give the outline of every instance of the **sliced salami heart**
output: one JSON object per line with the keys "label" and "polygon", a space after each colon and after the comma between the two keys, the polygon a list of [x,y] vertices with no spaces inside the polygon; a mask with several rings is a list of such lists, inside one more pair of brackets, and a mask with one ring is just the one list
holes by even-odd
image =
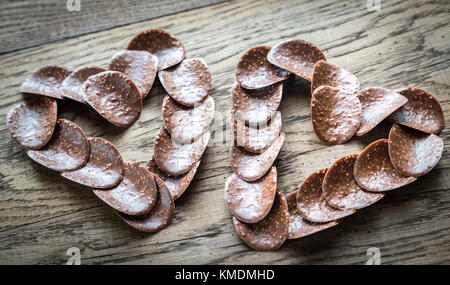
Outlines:
{"label": "sliced salami heart", "polygon": [[26,93],[30,93],[42,95],[58,99],[62,99],[60,89],[61,85],[65,78],[69,76],[72,72],[72,70],[66,67],[52,64],[40,68],[27,77],[20,87],[20,91]]}
{"label": "sliced salami heart", "polygon": [[393,165],[402,175],[407,176],[419,177],[427,173],[433,169],[439,161],[442,155],[443,149],[443,140],[439,137],[437,135],[425,133],[400,125],[394,124],[390,131],[389,135],[388,146],[390,158]]}
{"label": "sliced salami heart", "polygon": [[287,79],[291,74],[291,72],[271,64],[267,59],[267,55],[272,47],[266,46],[257,46],[247,50],[241,57],[238,62],[236,68],[236,78],[238,82],[243,88],[250,89],[256,89],[268,86]]}
{"label": "sliced salami heart", "polygon": [[417,180],[417,178],[404,176],[396,170],[391,161],[389,156],[388,145],[388,140],[384,139],[380,139],[367,146],[360,154],[355,162],[354,171],[354,178],[361,187],[366,190],[376,192],[394,190]]}
{"label": "sliced salami heart", "polygon": [[192,181],[195,175],[200,164],[200,160],[186,173],[182,175],[176,176],[169,176],[159,169],[155,162],[153,156],[152,159],[148,162],[146,166],[148,170],[156,175],[164,181],[170,192],[174,200],[178,199],[185,191],[188,187]]}
{"label": "sliced salami heart", "polygon": [[358,136],[364,135],[371,130],[383,120],[402,106],[408,101],[404,96],[394,91],[388,89],[375,87],[371,87],[359,91],[357,95],[361,103],[362,111],[362,117],[360,126],[356,134]]}
{"label": "sliced salami heart", "polygon": [[243,222],[248,223],[255,223],[261,221],[269,212],[273,204],[277,187],[277,172],[275,166],[272,166],[269,172],[265,176],[253,182],[247,182],[239,178],[236,174],[232,174],[227,180],[225,184],[225,200],[230,211],[233,216]]}
{"label": "sliced salami heart", "polygon": [[106,69],[96,66],[86,66],[88,67],[83,67],[75,71],[65,78],[61,85],[61,89],[60,89],[62,97],[70,99],[77,101],[81,103],[87,104],[83,94],[83,87],[85,82],[90,76],[106,71]]}
{"label": "sliced salami heart", "polygon": [[315,64],[313,74],[311,86],[312,93],[317,88],[324,85],[329,86],[340,88],[348,93],[356,95],[358,91],[360,86],[359,81],[355,75],[344,69],[336,66],[326,61],[320,60]]}
{"label": "sliced salami heart", "polygon": [[280,151],[284,141],[285,137],[285,133],[280,133],[280,135],[267,150],[260,154],[251,153],[247,151],[241,147],[234,145],[230,147],[229,159],[234,173],[242,179],[246,181],[254,181],[260,178],[266,174],[273,164]]}
{"label": "sliced salami heart", "polygon": [[90,151],[89,144],[82,130],[78,126],[71,122],[63,119],[59,119],[56,124],[53,134],[49,142],[42,148],[38,150],[28,150],[27,155],[36,162],[50,169],[58,171],[65,171],[77,169],[84,166],[88,162]]}
{"label": "sliced salami heart", "polygon": [[111,188],[117,186],[122,180],[124,176],[124,162],[119,152],[115,146],[107,140],[97,137],[90,137],[88,139],[90,146],[90,156],[87,164],[83,167],[77,170],[62,172],[61,175],[68,179],[78,183],[92,188],[103,189]]}
{"label": "sliced salami heart", "polygon": [[94,189],[93,192],[102,200],[110,206],[119,211],[131,215],[140,215],[148,213],[153,207],[157,199],[157,193],[158,193],[153,176],[147,168],[138,162],[126,162],[124,165],[124,178],[118,185],[111,189],[105,190]]}
{"label": "sliced salami heart", "polygon": [[162,113],[164,122],[164,126],[170,134],[172,138],[180,142],[187,143],[192,143],[203,135],[208,129],[214,117],[214,100],[210,95],[199,105],[193,108],[190,108],[179,104],[173,100],[170,96],[165,96],[162,107]]}
{"label": "sliced salami heart", "polygon": [[390,116],[390,120],[396,123],[410,127],[426,133],[437,133],[441,131],[444,126],[444,115],[439,101],[433,96],[426,91],[415,87],[409,87],[396,91],[408,99],[408,102]]}
{"label": "sliced salami heart", "polygon": [[194,59],[183,60],[180,64],[165,70],[160,71],[158,74],[159,79],[161,83],[170,96],[176,101],[181,104],[189,107],[193,107],[203,102],[208,97],[211,87],[211,74],[205,61],[200,58],[192,58]]}
{"label": "sliced salami heart", "polygon": [[313,92],[311,102],[311,119],[314,130],[319,139],[330,145],[342,144],[349,140],[357,131],[362,117],[361,105],[357,97],[337,88],[329,86],[321,86]]}
{"label": "sliced salami heart", "polygon": [[169,32],[162,29],[150,29],[140,33],[131,39],[126,49],[131,50],[147,51],[154,55],[158,58],[158,70],[162,70],[170,67],[182,61],[185,57],[185,50],[180,40],[171,35]]}
{"label": "sliced salami heart", "polygon": [[322,186],[325,175],[328,169],[326,168],[314,172],[306,178],[297,191],[297,205],[298,211],[303,217],[309,221],[314,222],[324,223],[340,219],[349,215],[353,214],[356,210],[341,210],[330,206],[327,202],[323,193]]}
{"label": "sliced salami heart", "polygon": [[384,197],[385,193],[378,193],[365,191],[358,185],[353,176],[355,162],[358,158],[358,154],[353,154],[342,157],[333,163],[327,171],[323,181],[322,187],[325,198],[330,205],[341,210],[357,210],[369,206]]}
{"label": "sliced salami heart", "polygon": [[35,98],[31,98],[10,110],[7,115],[7,128],[12,138],[20,145],[25,148],[34,150],[42,148],[51,138],[54,131],[57,119],[57,102],[53,98],[41,97],[36,96]]}
{"label": "sliced salami heart", "polygon": [[142,98],[146,97],[154,82],[157,73],[158,67],[158,58],[147,51],[143,51],[125,50],[114,55],[109,64],[108,69],[124,73],[135,83],[139,90]]}
{"label": "sliced salami heart", "polygon": [[296,198],[297,194],[297,191],[295,191],[286,196],[288,206],[289,218],[289,228],[288,239],[296,239],[302,237],[307,236],[312,234],[337,225],[340,221],[333,221],[325,223],[318,223],[310,222],[304,219],[302,215],[300,215],[298,211]]}
{"label": "sliced salami heart", "polygon": [[266,150],[279,136],[280,131],[282,126],[281,113],[277,111],[275,114],[267,124],[266,126],[259,126],[259,128],[255,128],[245,125],[245,123],[233,117],[232,116],[233,124],[232,123],[234,136],[238,146],[242,146],[246,150],[253,153],[260,153]]}
{"label": "sliced salami heart", "polygon": [[154,158],[157,165],[160,169],[168,175],[177,176],[186,173],[191,170],[201,157],[207,146],[210,136],[210,132],[208,131],[197,140],[190,144],[183,144],[171,139],[169,133],[162,127],[154,141]]}
{"label": "sliced salami heart", "polygon": [[171,221],[174,215],[175,207],[172,197],[168,188],[162,180],[154,174],[154,177],[158,191],[157,199],[154,206],[149,213],[143,215],[137,216],[128,215],[117,211],[116,212],[126,223],[140,231],[151,233],[154,233],[159,231],[166,227]]}
{"label": "sliced salami heart", "polygon": [[275,250],[282,246],[287,238],[289,226],[289,216],[287,202],[281,191],[277,190],[273,205],[269,213],[264,219],[257,223],[248,224],[244,223],[233,217],[233,222],[236,230],[239,236],[247,245],[256,250],[262,251]]}
{"label": "sliced salami heart", "polygon": [[282,98],[282,83],[277,83],[268,87],[255,90],[244,90],[238,83],[234,83],[231,92],[231,112],[236,118],[249,125],[256,127],[260,125],[263,125],[273,117],[279,106]]}
{"label": "sliced salami heart", "polygon": [[320,49],[312,43],[301,39],[291,39],[289,40],[283,41],[272,47],[267,56],[269,62],[279,67],[289,71],[309,81],[312,80],[313,71],[315,63],[320,60],[326,61],[326,57]]}
{"label": "sliced salami heart", "polygon": [[108,121],[115,125],[123,127],[127,127],[136,122],[140,115],[142,108],[142,98],[139,89],[131,79],[123,73],[115,71],[107,71],[89,77],[84,86],[83,90],[83,94],[87,102],[100,114]]}

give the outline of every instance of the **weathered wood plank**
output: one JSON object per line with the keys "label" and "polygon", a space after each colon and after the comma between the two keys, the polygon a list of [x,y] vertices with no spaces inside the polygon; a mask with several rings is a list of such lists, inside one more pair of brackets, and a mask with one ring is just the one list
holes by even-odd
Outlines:
{"label": "weathered wood plank", "polygon": [[[200,264],[204,263],[279,264],[329,263],[334,264],[363,264],[367,260],[366,251],[371,246],[380,247],[383,263],[406,264],[450,264],[450,195],[449,128],[445,128],[440,135],[445,141],[444,154],[436,169],[412,184],[388,195],[378,203],[346,219],[341,225],[306,238],[288,242],[277,252],[261,253],[250,250],[235,234],[223,197],[224,180],[232,173],[228,161],[228,145],[218,145],[208,147],[196,178],[187,193],[178,201],[175,219],[169,227],[154,235],[140,233],[127,226],[86,188],[70,182],[30,161],[23,150],[10,139],[5,127],[5,113],[22,99],[17,86],[34,69],[51,62],[65,64],[73,68],[89,64],[106,65],[110,57],[125,46],[134,34],[149,27],[167,28],[184,42],[188,57],[200,56],[205,59],[212,73],[216,110],[225,115],[230,106],[229,91],[234,80],[234,67],[241,53],[249,47],[261,44],[271,45],[282,39],[300,37],[315,43],[325,51],[328,60],[353,72],[359,77],[362,87],[381,86],[392,88],[410,85],[426,89],[440,99],[447,121],[450,113],[450,102],[448,98],[450,46],[447,38],[450,33],[449,3],[430,1],[382,1],[381,12],[370,12],[358,0],[346,4],[324,1],[300,1],[288,6],[275,1],[226,3],[23,50],[0,56],[1,71],[0,100],[0,210],[0,263],[65,263],[67,247],[77,246],[82,250],[82,263]],[[342,155],[358,152],[369,143],[388,134],[390,123],[384,123],[362,138],[354,138],[345,145],[329,147],[319,142],[312,129],[309,113],[309,85],[298,78],[286,83],[280,109],[287,138],[276,164],[279,172],[279,186],[285,194],[295,190],[300,182],[313,171],[325,167]],[[60,116],[74,121],[90,136],[102,136],[116,144],[125,159],[142,161],[151,157],[154,137],[162,122],[159,114],[164,92],[158,86],[145,101],[143,113],[136,124],[125,130],[109,125],[89,108],[73,104],[60,104]],[[222,128],[227,120],[222,120],[214,128]]]}
{"label": "weathered wood plank", "polygon": [[[155,1],[131,0],[127,1],[115,0],[111,1],[99,0],[28,0],[24,1],[3,1],[0,5],[0,53],[8,52],[59,40],[108,29],[128,24],[156,18],[219,3],[226,0],[173,0]],[[80,2],[79,9],[67,8],[68,2],[70,7],[75,7],[76,2]]]}

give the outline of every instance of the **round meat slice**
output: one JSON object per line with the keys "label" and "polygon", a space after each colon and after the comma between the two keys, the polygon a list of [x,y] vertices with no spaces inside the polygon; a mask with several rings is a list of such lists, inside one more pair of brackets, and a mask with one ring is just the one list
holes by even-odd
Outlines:
{"label": "round meat slice", "polygon": [[110,206],[119,211],[131,215],[140,215],[148,213],[153,207],[157,199],[157,193],[158,193],[153,176],[147,168],[138,162],[126,162],[124,165],[124,178],[118,185],[111,189],[105,190],[93,189],[93,192],[102,200]]}
{"label": "round meat slice", "polygon": [[388,89],[375,87],[371,87],[359,91],[357,95],[361,103],[362,111],[362,117],[360,125],[356,135],[360,136],[365,134],[371,130],[383,120],[402,106],[408,101],[404,96],[394,91]]}
{"label": "round meat slice", "polygon": [[272,206],[274,200],[277,187],[277,172],[275,166],[272,166],[269,172],[261,178],[253,182],[247,182],[239,178],[236,174],[232,174],[227,180],[225,184],[225,200],[232,215],[241,221],[247,223],[255,223],[261,221],[269,212]]}
{"label": "round meat slice", "polygon": [[63,99],[61,95],[60,88],[62,83],[72,72],[72,70],[66,67],[52,64],[43,67],[37,70],[27,77],[20,87],[20,91],[26,93],[30,93],[42,95],[58,99]]}
{"label": "round meat slice", "polygon": [[238,82],[243,88],[250,89],[257,89],[268,86],[287,79],[291,74],[291,72],[271,64],[267,59],[267,55],[272,47],[266,46],[257,46],[247,50],[241,57],[238,62],[236,68],[236,78]]}
{"label": "round meat slice", "polygon": [[342,144],[348,141],[357,131],[362,117],[361,105],[357,97],[342,90],[331,86],[321,86],[312,93],[311,106],[311,118],[314,131],[320,140],[330,145]]}
{"label": "round meat slice", "polygon": [[131,39],[126,49],[130,50],[147,51],[154,55],[158,58],[158,70],[162,70],[168,68],[177,64],[181,62],[185,57],[185,50],[180,40],[171,35],[169,32],[162,29],[150,29],[140,33]]}
{"label": "round meat slice", "polygon": [[177,176],[186,173],[193,168],[196,163],[198,162],[206,148],[210,137],[210,132],[208,131],[197,140],[190,144],[183,144],[172,139],[163,126],[154,140],[154,158],[158,168],[168,175]]}
{"label": "round meat slice", "polygon": [[262,251],[275,250],[281,247],[287,238],[289,226],[289,216],[287,203],[285,198],[278,188],[272,208],[265,218],[259,222],[250,224],[244,223],[233,217],[233,222],[236,230],[239,236],[247,245],[256,250]]}
{"label": "round meat slice", "polygon": [[304,219],[302,215],[300,215],[298,211],[296,198],[297,194],[297,191],[295,191],[286,196],[288,206],[289,216],[289,228],[288,239],[296,239],[302,237],[307,236],[312,234],[337,225],[340,221],[333,221],[325,223],[318,223],[310,222]]}
{"label": "round meat slice", "polygon": [[123,73],[115,71],[107,71],[89,77],[84,86],[83,90],[83,94],[87,102],[100,114],[107,120],[113,124],[122,127],[127,127],[136,122],[140,115],[142,108],[142,98],[139,89],[131,79]]}
{"label": "round meat slice", "polygon": [[280,151],[284,141],[285,137],[285,133],[280,133],[280,135],[267,150],[260,154],[251,153],[247,151],[241,147],[234,145],[230,147],[229,158],[234,173],[242,179],[246,181],[254,181],[260,178],[266,174],[273,164]]}
{"label": "round meat slice", "polygon": [[189,107],[193,107],[203,102],[208,97],[211,87],[211,74],[205,61],[200,58],[192,58],[194,59],[183,60],[180,64],[165,70],[160,71],[158,74],[159,80],[169,95],[176,101],[181,104]]}
{"label": "round meat slice", "polygon": [[70,99],[77,101],[81,103],[87,104],[83,94],[83,87],[85,82],[90,76],[106,71],[104,68],[96,66],[88,66],[79,69],[70,74],[62,83],[60,89],[62,97]]}
{"label": "round meat slice", "polygon": [[404,176],[397,170],[395,168],[390,160],[388,146],[388,140],[384,139],[380,139],[367,146],[360,154],[355,162],[354,171],[354,177],[357,183],[364,189],[368,191],[376,192],[394,190],[417,180],[417,178]]}
{"label": "round meat slice", "polygon": [[336,66],[326,61],[320,60],[315,64],[311,84],[311,92],[314,92],[315,89],[323,85],[336,87],[341,89],[348,93],[356,95],[358,91],[360,86],[359,81],[355,75],[344,69]]}
{"label": "round meat slice", "polygon": [[34,150],[42,148],[51,138],[54,131],[57,119],[57,102],[53,98],[41,97],[36,96],[35,98],[31,98],[10,110],[7,115],[7,128],[12,138],[20,145],[25,148]]}
{"label": "round meat slice", "polygon": [[137,216],[129,215],[116,211],[116,212],[126,223],[140,231],[151,233],[157,232],[165,228],[171,221],[174,215],[175,207],[172,197],[168,188],[162,180],[154,174],[154,180],[155,180],[158,191],[157,199],[155,204],[149,213],[142,215]]}
{"label": "round meat slice", "polygon": [[107,140],[97,137],[90,137],[88,139],[91,151],[88,163],[83,167],[77,170],[62,172],[61,175],[70,180],[89,187],[99,189],[106,189],[114,187],[120,183],[124,176],[124,162],[119,152],[115,146]]}
{"label": "round meat slice", "polygon": [[407,127],[394,124],[390,131],[389,136],[388,146],[390,158],[393,165],[402,175],[407,176],[419,177],[427,173],[433,169],[439,161],[442,155],[443,149],[443,141],[439,136],[432,134],[424,133]]}
{"label": "round meat slice", "polygon": [[329,205],[326,200],[322,188],[323,181],[328,168],[317,171],[308,176],[300,186],[297,192],[297,206],[299,214],[309,221],[314,222],[324,223],[340,219],[349,215],[353,214],[356,210],[340,210]]}
{"label": "round meat slice", "polygon": [[236,141],[238,146],[242,146],[246,150],[253,153],[260,153],[266,150],[279,136],[281,130],[282,124],[281,113],[277,111],[270,121],[268,122],[266,126],[259,126],[259,128],[255,128],[247,126],[247,125],[233,116],[233,129],[234,137]]}
{"label": "round meat slice", "polygon": [[389,117],[393,122],[413,128],[423,132],[436,134],[441,131],[444,126],[444,115],[439,101],[433,96],[426,91],[415,87],[408,87],[397,91],[408,99],[408,102]]}
{"label": "round meat slice", "polygon": [[255,127],[266,124],[273,116],[279,107],[282,97],[282,91],[283,87],[282,83],[277,83],[268,87],[255,90],[244,90],[238,83],[234,83],[231,92],[231,112],[235,117],[248,125]]}
{"label": "round meat slice", "polygon": [[190,108],[179,104],[169,96],[165,96],[162,107],[162,112],[165,128],[170,134],[172,139],[185,143],[192,143],[203,135],[208,129],[214,117],[214,99],[210,96],[197,106],[193,108]]}
{"label": "round meat slice", "polygon": [[267,56],[269,62],[275,65],[291,72],[309,81],[312,80],[313,71],[315,63],[320,60],[326,61],[326,57],[320,49],[312,43],[301,39],[292,39],[283,41],[272,47]]}
{"label": "round meat slice", "polygon": [[49,142],[42,148],[38,150],[28,150],[27,155],[36,162],[50,169],[58,171],[67,171],[77,169],[83,167],[89,159],[90,149],[88,141],[80,127],[67,120],[59,119],[56,124],[53,134]]}
{"label": "round meat slice", "polygon": [[146,51],[140,51],[126,50],[118,53],[114,55],[109,64],[108,69],[124,73],[135,83],[139,90],[142,98],[146,97],[154,82],[157,73],[158,63],[158,58]]}
{"label": "round meat slice", "polygon": [[146,166],[148,170],[162,179],[168,188],[174,200],[178,199],[185,191],[188,187],[192,181],[195,175],[200,164],[200,160],[186,173],[182,175],[176,176],[170,176],[166,174],[158,168],[153,157],[149,162],[148,162]]}
{"label": "round meat slice", "polygon": [[358,158],[358,154],[353,154],[342,157],[333,163],[326,173],[322,186],[325,198],[330,205],[336,208],[343,210],[361,209],[374,203],[384,197],[385,193],[378,193],[365,191],[358,185],[353,176],[354,166],[355,162]]}

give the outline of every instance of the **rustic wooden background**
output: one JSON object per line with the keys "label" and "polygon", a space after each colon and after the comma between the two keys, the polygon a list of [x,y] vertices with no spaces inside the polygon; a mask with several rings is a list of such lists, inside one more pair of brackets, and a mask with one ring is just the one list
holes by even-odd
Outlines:
{"label": "rustic wooden background", "polygon": [[[359,77],[362,87],[375,86],[394,88],[410,85],[426,89],[440,100],[448,123],[450,119],[449,83],[450,79],[450,3],[446,1],[381,0],[381,11],[368,11],[365,1],[243,1],[216,3],[221,1],[110,1],[81,1],[81,12],[67,12],[64,1],[0,1],[0,242],[0,264],[63,264],[67,261],[66,250],[71,247],[80,247],[82,264],[364,264],[369,258],[366,254],[368,247],[378,247],[381,251],[381,264],[450,264],[450,194],[449,127],[445,128],[440,135],[445,141],[444,154],[436,169],[409,186],[393,192],[376,204],[349,217],[338,226],[302,239],[287,242],[279,251],[262,253],[250,250],[236,235],[223,198],[224,181],[232,173],[228,161],[228,146],[223,144],[208,147],[195,180],[182,198],[177,200],[175,218],[170,226],[157,234],[143,234],[126,225],[88,189],[66,180],[28,159],[24,151],[11,140],[5,126],[5,113],[23,99],[18,86],[34,70],[48,63],[64,64],[72,68],[95,64],[105,66],[113,54],[123,49],[133,35],[148,28],[157,27],[167,29],[184,42],[188,57],[202,56],[209,65],[213,80],[212,95],[216,102],[216,110],[224,115],[230,106],[229,91],[234,80],[234,67],[240,55],[248,48],[262,44],[272,45],[281,40],[296,37],[316,43],[325,53],[329,61],[353,72]],[[345,145],[329,147],[320,142],[313,133],[309,112],[309,84],[298,78],[286,83],[281,110],[286,141],[276,163],[279,174],[279,186],[285,194],[293,191],[310,172],[327,166],[340,156],[358,152],[375,139],[387,137],[390,124],[384,123],[362,138],[355,138]],[[112,126],[87,107],[74,103],[60,102],[60,116],[74,121],[90,136],[101,136],[113,142],[126,160],[146,161],[152,155],[153,139],[162,123],[160,109],[164,93],[161,87],[155,87],[145,101],[143,113],[137,123],[126,130]],[[225,128],[225,120],[217,119],[215,129]]]}

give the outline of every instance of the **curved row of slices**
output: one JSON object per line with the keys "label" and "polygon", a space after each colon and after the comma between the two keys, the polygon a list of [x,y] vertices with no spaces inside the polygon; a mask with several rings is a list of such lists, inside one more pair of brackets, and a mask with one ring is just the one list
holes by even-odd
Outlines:
{"label": "curved row of slices", "polygon": [[[147,232],[157,232],[169,224],[174,214],[174,200],[181,196],[193,179],[210,136],[208,129],[214,114],[214,100],[209,95],[211,87],[211,75],[205,62],[201,58],[185,59],[185,51],[181,42],[166,31],[159,29],[150,29],[135,36],[128,45],[127,50],[117,53],[111,60],[107,69],[94,66],[86,67],[73,71],[60,65],[48,65],[32,73],[21,86],[21,92],[33,94],[21,104],[10,110],[7,116],[7,126],[12,138],[27,151],[27,155],[36,162],[48,168],[59,172],[65,178],[91,188],[96,195],[113,209],[128,224],[139,230]],[[69,99],[89,105],[110,122],[118,126],[128,127],[136,121],[141,113],[143,99],[151,89],[156,75],[167,92],[162,108],[164,123],[154,141],[154,155],[145,166],[133,161],[126,162],[112,143],[99,137],[87,137],[77,125],[67,120],[57,118],[58,100]]]}
{"label": "curved row of slices", "polygon": [[[444,121],[442,109],[437,99],[424,90],[410,87],[395,91],[376,87],[359,90],[359,81],[353,74],[326,61],[325,55],[312,43],[298,39],[282,41],[273,47],[259,46],[247,50],[241,57],[236,67],[236,82],[231,89],[231,120],[235,143],[230,147],[230,163],[234,173],[225,182],[225,200],[232,215],[235,228],[242,241],[257,250],[276,250],[288,239],[299,238],[336,225],[345,217],[380,200],[387,192],[410,183],[431,170],[439,162],[443,149],[443,140],[436,135],[443,127]],[[313,128],[320,140],[331,145],[345,143],[354,135],[364,135],[386,118],[395,123],[389,134],[389,139],[383,139],[370,144],[361,153],[344,156],[327,168],[316,171],[306,178],[298,189],[285,197],[277,186],[277,172],[274,162],[282,146],[285,136],[281,131],[281,115],[278,109],[282,96],[283,81],[294,74],[311,82],[311,116]]]}

